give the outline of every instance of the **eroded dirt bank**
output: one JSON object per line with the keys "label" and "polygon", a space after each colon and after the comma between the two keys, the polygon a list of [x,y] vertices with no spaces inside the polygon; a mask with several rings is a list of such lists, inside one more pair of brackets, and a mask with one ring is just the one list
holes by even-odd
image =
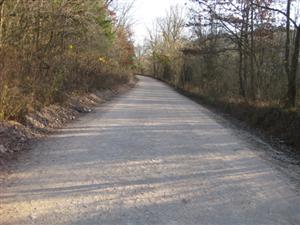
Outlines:
{"label": "eroded dirt bank", "polygon": [[33,149],[21,155],[13,164],[11,173],[1,185],[0,200],[0,225],[7,225],[70,225],[117,225],[121,224],[132,225],[146,224],[167,225],[256,225],[279,225],[300,224],[299,166],[295,163],[282,164],[269,155],[277,154],[274,150],[260,139],[232,125],[217,115],[174,91],[164,84],[150,78],[140,77],[140,81],[136,87],[129,92],[97,108],[94,112],[82,117],[35,145]]}

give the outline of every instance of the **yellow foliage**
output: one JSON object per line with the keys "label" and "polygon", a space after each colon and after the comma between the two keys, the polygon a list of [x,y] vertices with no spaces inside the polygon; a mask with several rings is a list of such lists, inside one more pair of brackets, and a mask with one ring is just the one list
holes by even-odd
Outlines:
{"label": "yellow foliage", "polygon": [[99,57],[99,61],[104,64],[107,64],[108,62],[109,61],[105,58],[107,57]]}

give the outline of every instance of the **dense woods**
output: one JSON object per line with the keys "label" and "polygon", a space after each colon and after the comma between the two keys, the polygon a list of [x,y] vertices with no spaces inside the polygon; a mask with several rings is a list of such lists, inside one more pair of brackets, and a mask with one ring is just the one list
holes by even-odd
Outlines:
{"label": "dense woods", "polygon": [[[295,107],[299,99],[297,93],[299,76],[299,54],[300,32],[299,12],[300,2],[295,0],[282,1],[278,0],[205,0],[191,0],[188,18],[177,12],[181,10],[172,8],[167,16],[157,22],[156,27],[149,36],[142,58],[145,71],[169,82],[174,85],[199,94],[216,98],[222,98],[227,100],[244,101],[290,108]],[[190,28],[188,33],[183,31],[186,27]]]}
{"label": "dense woods", "polygon": [[134,50],[130,31],[125,21],[121,23],[110,5],[114,1],[94,0],[0,0],[0,120],[11,119],[20,120],[26,112],[38,109],[46,104],[63,101],[65,93],[75,91],[88,91],[94,88],[108,88],[115,84],[127,81],[130,77],[134,56]]}

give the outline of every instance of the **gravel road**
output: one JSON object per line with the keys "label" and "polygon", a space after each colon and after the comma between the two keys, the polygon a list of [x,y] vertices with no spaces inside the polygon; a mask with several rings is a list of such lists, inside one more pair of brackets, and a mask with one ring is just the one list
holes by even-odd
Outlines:
{"label": "gravel road", "polygon": [[278,225],[300,225],[300,202],[299,183],[297,177],[299,165],[291,160],[287,165],[268,156],[280,154],[258,138],[236,127],[213,113],[176,92],[164,84],[150,78],[139,77],[140,81],[134,89],[110,102],[105,104],[42,141],[34,145],[32,149],[20,155],[11,168],[11,172],[5,181],[1,183],[0,204],[0,225],[13,225],[148,225]]}

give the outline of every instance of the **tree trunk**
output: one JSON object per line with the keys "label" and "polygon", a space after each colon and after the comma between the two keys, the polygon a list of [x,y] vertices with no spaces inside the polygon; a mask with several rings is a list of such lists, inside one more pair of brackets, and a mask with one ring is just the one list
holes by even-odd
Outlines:
{"label": "tree trunk", "polygon": [[[249,51],[248,53],[245,46],[244,49],[242,47],[243,55],[243,73],[244,83],[245,93],[245,97],[248,98],[249,91],[248,78],[248,74],[249,70],[248,66],[249,62]],[[242,37],[242,43],[246,46],[248,47],[249,45],[249,14],[250,9],[248,5],[246,5],[245,8],[245,13],[243,23],[244,23],[243,28],[244,26],[244,31]]]}
{"label": "tree trunk", "polygon": [[286,24],[286,36],[285,53],[285,68],[287,76],[289,76],[290,72],[290,19],[290,12],[291,0],[287,0],[287,4],[286,19],[287,19]]}
{"label": "tree trunk", "polygon": [[290,72],[288,76],[288,91],[287,95],[288,99],[287,106],[291,107],[295,107],[296,106],[297,86],[297,76],[299,55],[300,35],[300,25],[299,25],[296,30],[296,35],[294,45],[294,51],[292,57],[290,71],[289,69]]}
{"label": "tree trunk", "polygon": [[239,46],[239,82],[240,88],[239,86],[239,91],[240,97],[241,95],[244,99],[246,96],[245,87],[244,83],[243,74],[243,53],[242,48],[240,43]]}
{"label": "tree trunk", "polygon": [[3,43],[3,38],[4,34],[3,34],[4,18],[4,0],[1,1],[1,0],[0,1],[0,47],[2,47]]}
{"label": "tree trunk", "polygon": [[285,54],[285,70],[287,75],[288,81],[288,89],[286,98],[286,106],[289,107],[293,107],[294,103],[295,100],[293,98],[295,86],[293,80],[291,76],[290,67],[290,19],[290,12],[291,0],[287,0],[286,20],[286,35]]}
{"label": "tree trunk", "polygon": [[251,0],[251,4],[250,8],[251,12],[250,20],[250,53],[251,51],[250,60],[250,66],[251,84],[251,98],[252,100],[256,100],[256,84],[257,80],[254,67],[254,59],[255,55],[254,46],[254,13],[253,4],[253,0]]}

